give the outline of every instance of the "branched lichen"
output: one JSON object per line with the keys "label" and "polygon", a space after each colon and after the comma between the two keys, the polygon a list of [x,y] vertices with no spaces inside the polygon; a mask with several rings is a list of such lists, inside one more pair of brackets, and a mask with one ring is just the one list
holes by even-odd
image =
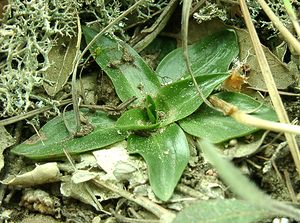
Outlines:
{"label": "branched lichen", "polygon": [[[266,17],[262,19],[261,17],[263,13],[262,9],[261,8],[257,2],[252,0],[247,1],[249,9],[251,13],[251,16],[254,21],[257,28],[261,28],[269,30],[274,34],[275,34],[279,33],[271,21]],[[281,21],[286,27],[291,28],[291,21],[285,9],[283,2],[280,0],[269,0],[267,2],[270,7],[275,14]]]}
{"label": "branched lichen", "polygon": [[[230,25],[238,26],[239,27],[242,21],[241,12],[235,10],[239,10],[239,6],[237,9],[237,3],[233,3],[232,1],[222,0],[221,1],[217,0],[212,0],[206,2],[200,7],[198,11],[193,14],[193,16],[199,24],[200,22],[212,20],[214,18],[218,18]],[[277,34],[277,31],[273,24],[264,13],[257,1],[251,0],[247,0],[247,5],[249,9],[253,23],[254,23],[255,27],[261,30],[267,30],[263,32],[271,35]],[[285,9],[283,2],[280,0],[269,0],[267,2],[270,7],[275,14],[283,23],[286,27],[291,28],[291,22],[289,17]],[[299,5],[299,2],[296,1],[292,4]],[[240,17],[235,17],[236,12]]]}
{"label": "branched lichen", "polygon": [[11,0],[6,6],[4,15],[1,21],[0,32],[0,53],[1,57],[0,66],[0,90],[1,116],[11,116],[19,114],[31,107],[35,107],[34,103],[30,98],[31,93],[35,87],[41,86],[43,82],[43,73],[50,65],[48,57],[48,53],[55,42],[58,35],[65,36],[71,36],[75,35],[76,25],[76,11],[78,4],[74,1],[45,1],[33,0],[29,1],[17,0]]}
{"label": "branched lichen", "polygon": [[218,18],[224,21],[227,20],[227,14],[225,9],[223,8],[225,7],[219,7],[216,3],[206,2],[206,5],[199,10],[198,12],[194,13],[193,17],[197,20],[198,23],[205,22],[203,21],[208,21],[214,18]]}
{"label": "branched lichen", "polygon": [[[48,54],[51,49],[56,43],[58,38],[65,36],[75,36],[77,31],[77,14],[81,18],[90,17],[87,19],[82,19],[83,24],[95,24],[99,29],[103,28],[117,17],[125,10],[135,3],[135,1],[111,0],[106,1],[104,0],[10,0],[3,10],[4,12],[0,21],[0,117],[7,117],[20,114],[34,108],[38,108],[47,104],[55,105],[55,101],[46,96],[39,96],[41,100],[39,100],[35,97],[33,92],[37,89],[42,89],[43,82],[48,81],[43,78],[44,71],[49,68],[50,64]],[[168,0],[160,0],[156,1],[148,0],[137,10],[137,17],[147,17],[154,11],[159,9],[167,4]],[[123,36],[123,22],[109,30],[112,35],[116,30]]]}

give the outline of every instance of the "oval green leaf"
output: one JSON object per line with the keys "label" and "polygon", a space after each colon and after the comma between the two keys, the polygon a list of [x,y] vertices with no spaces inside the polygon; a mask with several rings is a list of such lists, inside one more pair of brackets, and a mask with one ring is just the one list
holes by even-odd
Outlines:
{"label": "oval green leaf", "polygon": [[[194,75],[197,76],[204,74],[212,73],[220,73],[228,71],[228,69],[233,60],[238,57],[239,49],[236,35],[233,30],[223,30],[207,37],[204,39],[189,46],[189,58],[191,62],[191,67]],[[182,48],[178,48],[170,53],[161,61],[156,70],[160,80],[163,84],[178,80],[183,77],[187,77],[188,75],[185,64],[183,56]]]}
{"label": "oval green leaf", "polygon": [[139,153],[145,160],[147,164],[151,188],[157,197],[163,201],[167,201],[171,197],[176,186],[189,160],[189,146],[185,134],[177,124],[172,124],[163,129],[158,130],[157,132],[148,137],[144,137],[135,135],[131,135],[128,139],[128,149],[130,153]]}
{"label": "oval green leaf", "polygon": [[[228,140],[232,138],[241,137],[250,134],[260,129],[257,128],[243,125],[239,123],[229,116],[225,116],[220,112],[214,110],[203,104],[197,112],[186,118],[182,120],[180,120],[179,124],[183,129],[186,132],[194,136],[210,140],[213,143],[219,143]],[[223,92],[216,94],[217,97],[236,106],[241,110],[246,111],[253,111],[261,105],[261,102],[258,101],[245,94],[230,92]],[[274,110],[263,104],[258,110],[250,114],[259,118],[274,121],[278,120]]]}
{"label": "oval green leaf", "polygon": [[[198,93],[191,79],[187,79],[178,81],[168,85],[160,89],[155,100],[157,112],[160,119],[161,125],[167,125],[173,122],[177,121],[186,117],[193,113],[203,102]],[[209,96],[214,89],[216,87],[226,79],[230,75],[227,73],[222,73],[220,74],[212,74],[200,76],[196,77],[196,80],[202,92],[205,97]]]}
{"label": "oval green leaf", "polygon": [[231,200],[227,199],[223,200],[219,199],[218,200],[200,201],[196,202],[182,210],[176,217],[172,223],[200,223],[204,222],[217,223],[248,223],[257,222],[273,216],[275,214],[269,211],[253,205],[245,201],[239,200]]}
{"label": "oval green leaf", "polygon": [[[24,156],[31,159],[36,159],[40,160],[63,157],[64,156],[64,149],[71,154],[76,154],[92,150],[101,148],[103,147],[125,139],[128,136],[116,129],[115,122],[102,112],[89,112],[85,110],[83,113],[84,116],[92,126],[95,129],[90,133],[84,136],[75,138],[71,136],[66,127],[62,117],[58,116],[46,123],[39,131],[39,135],[35,135],[23,143],[17,146],[11,150],[13,153]],[[70,123],[74,122],[74,116],[74,112],[65,112],[65,122]],[[71,128],[75,127],[73,123],[70,127]]]}
{"label": "oval green leaf", "polygon": [[[112,39],[106,36],[100,36],[92,46],[91,45],[90,51],[97,63],[106,73],[112,81],[118,96],[123,102],[133,97],[140,99],[144,98],[147,94],[154,96],[160,87],[160,83],[155,73],[143,60],[136,51],[127,44],[120,40]],[[87,43],[89,43],[97,33],[96,31],[88,27],[83,27],[83,32]]]}

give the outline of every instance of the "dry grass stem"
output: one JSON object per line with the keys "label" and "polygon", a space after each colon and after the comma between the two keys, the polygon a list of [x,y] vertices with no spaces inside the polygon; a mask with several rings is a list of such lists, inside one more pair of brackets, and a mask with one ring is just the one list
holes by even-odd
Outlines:
{"label": "dry grass stem", "polygon": [[295,191],[294,191],[292,183],[290,177],[288,170],[284,169],[283,174],[284,172],[285,182],[290,195],[292,202],[296,204],[297,202],[297,197]]}
{"label": "dry grass stem", "polygon": [[114,184],[107,181],[103,181],[99,177],[92,179],[93,183],[98,186],[103,187],[118,194],[123,197],[138,204],[155,215],[160,219],[161,223],[171,223],[175,217],[175,214],[162,207],[146,198],[141,196],[134,195],[125,190],[122,189],[118,187]]}
{"label": "dry grass stem", "polygon": [[[261,71],[271,99],[278,117],[280,122],[285,123],[289,123],[289,119],[282,102],[280,97],[274,80],[269,66],[265,55],[260,42],[257,34],[251,19],[245,0],[240,0],[240,4],[242,12],[244,16],[244,19],[249,32],[254,50],[258,60]],[[300,176],[300,154],[296,140],[294,134],[285,133],[286,138],[297,170]],[[265,6],[263,3],[266,3],[262,0],[258,0],[259,3]],[[292,36],[296,41],[299,47],[298,41]],[[300,46],[299,48],[299,54],[300,52]],[[273,14],[275,13],[270,10]]]}
{"label": "dry grass stem", "polygon": [[138,52],[140,52],[148,46],[161,32],[167,24],[177,6],[178,0],[171,0],[165,8],[164,10],[159,17],[151,27],[147,30],[143,30],[142,32],[150,32],[150,34],[146,36],[140,41],[136,44],[135,44],[133,48]]}
{"label": "dry grass stem", "polygon": [[[37,109],[27,112],[26,113],[15,116],[1,120],[0,121],[0,126],[3,126],[15,123],[16,122],[26,119],[47,111],[53,108],[52,104],[51,106],[50,104],[49,106],[47,106]],[[65,99],[67,100],[60,101],[58,106],[62,106],[70,103],[73,101],[70,99]]]}
{"label": "dry grass stem", "polygon": [[236,120],[236,121],[245,125],[251,126],[259,128],[273,131],[278,132],[282,132],[296,134],[300,135],[300,126],[296,125],[293,125],[285,123],[280,123],[266,120],[258,118],[248,114],[245,112],[240,110],[235,106],[216,97],[216,96],[212,96],[208,99],[212,104],[223,111],[225,115],[229,115]]}
{"label": "dry grass stem", "polygon": [[[282,23],[279,19],[274,13],[268,5],[264,0],[257,0],[257,1],[260,5],[264,11],[273,23],[275,27],[279,30],[286,42],[290,44],[295,51],[296,51],[297,55],[300,55],[300,44],[299,42],[290,32]],[[243,6],[244,8],[246,4],[244,2],[244,7],[242,3],[243,2],[245,1],[240,0],[240,4],[243,11]],[[245,16],[244,12],[243,13]],[[248,28],[248,25],[247,26]]]}
{"label": "dry grass stem", "polygon": [[182,44],[184,61],[188,72],[198,93],[200,97],[206,105],[215,110],[215,109],[206,98],[203,94],[203,93],[198,84],[191,68],[191,64],[189,59],[188,48],[188,31],[189,19],[190,11],[192,0],[187,0],[183,1],[182,11],[181,30]]}
{"label": "dry grass stem", "polygon": [[75,60],[73,66],[72,79],[71,83],[72,89],[72,99],[74,112],[75,114],[76,132],[80,131],[81,126],[80,125],[79,105],[78,102],[78,95],[76,87],[76,74],[75,70],[77,70],[77,61],[79,61],[78,56],[79,58],[80,45],[82,37],[82,33],[80,21],[78,13],[77,15],[77,25],[78,29],[77,40],[76,48],[77,50]]}
{"label": "dry grass stem", "polygon": [[298,37],[300,37],[300,25],[298,21],[298,19],[296,13],[295,13],[291,3],[290,0],[283,0],[284,4],[285,7],[288,14],[293,25],[295,30]]}

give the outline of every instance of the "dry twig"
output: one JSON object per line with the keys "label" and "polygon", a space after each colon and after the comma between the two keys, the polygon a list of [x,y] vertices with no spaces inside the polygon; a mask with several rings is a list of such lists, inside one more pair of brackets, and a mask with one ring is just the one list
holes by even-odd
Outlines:
{"label": "dry twig", "polygon": [[[286,42],[290,44],[295,51],[296,51],[297,55],[300,55],[300,44],[299,42],[290,32],[282,23],[279,19],[274,13],[268,5],[264,0],[257,0],[257,1],[260,5],[264,11],[273,23],[275,27],[279,30]],[[244,12],[244,7],[245,9],[246,5],[244,2],[245,1],[240,0],[240,4],[246,21],[246,16]],[[248,24],[247,26],[250,32],[250,30],[248,26]]]}
{"label": "dry twig", "polygon": [[189,74],[198,93],[200,97],[206,105],[215,110],[215,109],[208,100],[207,100],[199,86],[196,80],[192,70],[191,68],[191,64],[189,59],[188,48],[188,28],[190,13],[190,9],[192,1],[193,0],[185,0],[184,2],[183,0],[182,12],[182,16],[181,25],[182,23],[181,30],[182,42],[183,54],[185,63],[188,73]]}
{"label": "dry twig", "polygon": [[[249,31],[254,50],[258,60],[260,68],[262,72],[264,80],[270,95],[271,99],[280,122],[285,123],[289,123],[289,120],[280,97],[275,83],[269,66],[265,55],[250,16],[245,0],[240,0],[240,4],[242,12],[243,13],[246,25]],[[296,169],[300,175],[300,154],[296,140],[294,135],[285,132],[285,136],[295,163]],[[265,2],[262,0],[257,0],[262,6]],[[300,53],[300,43],[296,40],[297,44],[294,45],[299,46],[299,55]],[[267,14],[270,13],[266,11]]]}
{"label": "dry twig", "polygon": [[229,103],[222,100],[215,96],[210,96],[209,100],[212,104],[213,105],[223,111],[225,115],[229,115],[237,121],[242,124],[259,128],[263,129],[270,130],[277,132],[282,132],[300,135],[300,126],[296,125],[293,125],[285,123],[280,123],[266,120],[258,118],[248,114],[245,112],[240,110],[235,106]]}
{"label": "dry twig", "polygon": [[[0,120],[0,126],[3,126],[11,124],[31,117],[47,111],[53,108],[54,107],[50,105],[41,108],[30,111],[26,113],[11,117],[6,119]],[[60,101],[58,105],[56,106],[62,106],[70,103],[71,101],[71,99],[65,99],[67,100]]]}
{"label": "dry twig", "polygon": [[136,195],[134,195],[118,187],[114,184],[107,181],[103,181],[99,177],[92,179],[92,180],[94,184],[105,188],[116,193],[125,198],[138,204],[146,209],[158,217],[162,223],[171,223],[175,217],[175,214],[167,210],[155,203],[144,197]]}
{"label": "dry twig", "polygon": [[286,10],[294,27],[295,31],[299,38],[300,36],[300,24],[299,24],[297,16],[293,9],[292,5],[290,1],[291,0],[283,0]]}

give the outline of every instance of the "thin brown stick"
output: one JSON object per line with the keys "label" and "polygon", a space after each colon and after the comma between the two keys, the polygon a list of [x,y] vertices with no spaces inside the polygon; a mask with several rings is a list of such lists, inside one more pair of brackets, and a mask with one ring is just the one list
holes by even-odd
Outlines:
{"label": "thin brown stick", "polygon": [[[15,123],[16,122],[26,119],[44,112],[49,110],[54,107],[52,106],[47,106],[34,110],[30,111],[26,113],[11,117],[6,119],[0,120],[0,126],[3,126]],[[58,103],[60,103],[60,104],[56,106],[62,106],[68,104],[73,101],[71,99],[67,99]]]}
{"label": "thin brown stick", "polygon": [[290,0],[283,0],[285,8],[287,12],[294,27],[295,31],[298,36],[299,38],[300,36],[300,25],[298,21],[298,19],[296,13],[295,13],[291,3]]}
{"label": "thin brown stick", "polygon": [[138,52],[140,52],[150,44],[159,34],[164,28],[167,24],[173,13],[176,8],[178,0],[171,0],[165,8],[164,10],[159,17],[155,22],[149,29],[143,30],[142,29],[142,33],[150,33],[146,36],[136,44],[135,44],[133,48]]}
{"label": "thin brown stick", "polygon": [[[279,94],[281,95],[292,96],[299,97],[300,95],[299,93],[295,93],[282,91],[278,91]],[[258,91],[264,92],[268,92],[269,91],[261,88],[259,88],[250,86],[246,88],[248,89],[252,89]]]}
{"label": "thin brown stick", "polygon": [[193,0],[186,0],[184,1],[183,2],[182,11],[181,30],[182,44],[184,61],[187,69],[188,74],[189,74],[198,93],[203,102],[209,107],[215,110],[215,109],[206,98],[203,93],[196,80],[192,70],[191,68],[191,64],[189,59],[188,46],[188,29],[189,21],[190,9],[192,1]]}
{"label": "thin brown stick", "polygon": [[136,195],[134,195],[118,187],[114,184],[107,181],[103,181],[99,177],[92,179],[95,184],[103,187],[118,194],[123,197],[138,204],[146,209],[158,217],[162,223],[171,223],[175,217],[175,214],[167,210],[155,203],[144,197]]}
{"label": "thin brown stick", "polygon": [[271,163],[279,180],[283,183],[281,184],[284,184],[284,181],[282,176],[275,161],[276,160],[271,160]]}
{"label": "thin brown stick", "polygon": [[287,188],[290,194],[291,199],[293,203],[297,203],[297,199],[296,194],[293,188],[289,173],[285,168],[284,170],[284,175]]}
{"label": "thin brown stick", "polygon": [[71,82],[72,92],[72,96],[73,106],[75,117],[75,126],[76,124],[75,132],[73,132],[71,133],[75,135],[78,131],[79,132],[81,128],[80,123],[79,107],[78,102],[78,93],[76,87],[76,72],[73,71],[77,70],[77,64],[80,59],[80,48],[82,33],[80,21],[78,13],[77,16],[77,28],[78,30],[76,48],[77,52],[76,53],[76,58],[73,62],[73,70]]}
{"label": "thin brown stick", "polygon": [[138,219],[130,218],[123,216],[120,214],[116,212],[112,209],[110,209],[110,212],[117,218],[119,222],[128,223],[161,223],[161,221],[160,220],[152,219]]}
{"label": "thin brown stick", "polygon": [[[240,0],[240,4],[242,12],[244,16],[245,22],[249,32],[254,50],[256,55],[258,59],[259,65],[263,75],[264,80],[268,90],[273,104],[278,117],[280,122],[285,123],[289,123],[289,120],[280,97],[275,83],[269,66],[257,34],[251,19],[245,0]],[[295,163],[296,168],[300,176],[300,154],[296,140],[294,135],[286,133],[285,132],[285,136]],[[263,2],[263,0],[258,0],[259,3]],[[300,53],[300,47],[299,49],[299,55]]]}

